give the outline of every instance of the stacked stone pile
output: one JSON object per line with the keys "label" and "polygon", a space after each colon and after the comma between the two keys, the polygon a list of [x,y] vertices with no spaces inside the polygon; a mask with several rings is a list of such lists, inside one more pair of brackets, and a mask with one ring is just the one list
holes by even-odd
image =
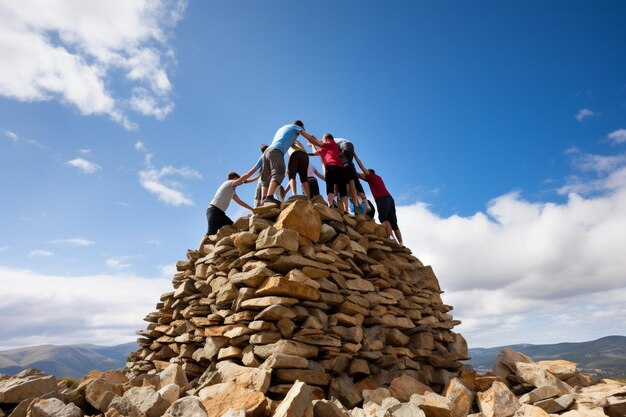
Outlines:
{"label": "stacked stone pile", "polygon": [[131,378],[118,371],[91,371],[74,387],[36,370],[28,370],[11,377],[0,374],[0,417],[82,417],[88,415],[114,417],[404,417],[626,417],[626,383],[609,380],[598,381],[591,377],[577,372],[575,364],[567,361],[544,361],[535,363],[522,354],[503,349],[492,373],[478,375],[467,365],[462,366],[459,376],[451,379],[440,395],[405,372],[382,386],[371,380],[366,387],[356,384],[342,394],[347,397],[358,396],[363,399],[356,407],[346,406],[345,399],[323,399],[323,392],[319,387],[296,380],[282,401],[271,399],[263,393],[269,381],[264,373],[254,372],[253,368],[236,365],[220,369],[222,381],[204,385],[201,380],[189,381],[180,364],[171,364],[159,373],[140,374]]}
{"label": "stacked stone pile", "polygon": [[361,215],[352,217],[330,208],[320,200],[312,202],[295,199],[281,206],[268,205],[255,209],[253,214],[223,228],[197,251],[189,251],[186,260],[178,262],[173,291],[162,295],[156,311],[146,317],[148,329],[140,331],[140,347],[129,366],[134,374],[157,372],[172,364],[179,364],[190,380],[198,378],[202,387],[225,381],[225,374],[237,372],[247,375],[252,371],[258,388],[270,398],[282,399],[297,379],[315,387],[320,396],[340,398],[345,406],[352,407],[362,401],[361,395],[345,396],[362,388],[388,384],[396,377],[406,374],[438,391],[457,373],[467,356],[467,345],[462,336],[451,331],[459,322],[450,315],[451,307],[442,302],[439,284],[431,268],[422,264],[409,250],[386,238],[384,227]]}

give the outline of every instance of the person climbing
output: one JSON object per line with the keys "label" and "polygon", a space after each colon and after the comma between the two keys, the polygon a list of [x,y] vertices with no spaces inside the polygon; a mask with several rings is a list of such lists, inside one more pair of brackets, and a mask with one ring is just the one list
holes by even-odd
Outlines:
{"label": "person climbing", "polygon": [[378,217],[380,222],[384,225],[389,238],[393,238],[394,234],[398,244],[403,245],[402,235],[398,225],[395,205],[395,201],[387,189],[381,177],[375,173],[374,169],[367,169],[359,158],[355,152],[354,157],[363,173],[357,175],[367,182],[374,198],[378,209]]}
{"label": "person climbing", "polygon": [[297,189],[296,176],[299,176],[304,194],[309,198],[311,198],[311,194],[309,186],[307,173],[309,165],[309,157],[303,145],[297,140],[295,140],[293,145],[288,150],[289,156],[287,170],[289,180],[289,184],[285,192],[286,193],[290,188],[293,196],[297,194]]}
{"label": "person climbing", "polygon": [[273,195],[278,187],[283,181],[285,174],[285,165],[284,156],[288,149],[292,146],[299,135],[301,135],[308,140],[317,140],[314,136],[305,132],[303,121],[297,120],[292,124],[288,124],[281,127],[276,133],[272,142],[263,155],[261,178],[263,186],[263,202],[280,203]]}
{"label": "person climbing", "polygon": [[339,147],[335,142],[332,134],[326,133],[323,137],[322,143],[316,139],[307,139],[315,151],[313,155],[321,155],[325,169],[326,189],[329,207],[333,207],[335,194],[335,184],[337,187],[341,203],[340,208],[346,213],[348,209],[348,205],[347,184],[344,167],[341,160]]}
{"label": "person climbing", "polygon": [[363,188],[358,178],[353,159],[354,159],[354,146],[352,142],[344,138],[334,138],[340,149],[340,154],[342,162],[346,171],[346,176],[348,191],[351,200],[354,206],[355,213],[359,213],[364,214],[366,209],[366,203],[367,199]]}
{"label": "person climbing", "polygon": [[233,221],[226,215],[226,211],[230,203],[233,199],[241,206],[250,210],[254,209],[243,201],[235,192],[236,187],[246,182],[249,175],[240,176],[234,172],[230,172],[227,176],[227,180],[219,187],[209,205],[206,212],[207,221],[208,225],[207,236],[215,234],[223,226],[228,225],[232,225]]}

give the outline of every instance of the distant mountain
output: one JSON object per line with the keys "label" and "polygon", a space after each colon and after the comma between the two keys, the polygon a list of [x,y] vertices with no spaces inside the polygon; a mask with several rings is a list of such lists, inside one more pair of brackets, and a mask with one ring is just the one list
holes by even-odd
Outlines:
{"label": "distant mountain", "polygon": [[562,343],[543,345],[522,344],[490,348],[479,348],[469,349],[469,353],[472,358],[469,363],[478,371],[486,371],[491,370],[500,350],[505,347],[524,353],[535,361],[561,359],[577,363],[580,370],[595,373],[599,376],[611,378],[626,377],[626,336],[608,336],[593,341],[577,343]]}
{"label": "distant mountain", "polygon": [[0,351],[0,373],[7,374],[14,374],[26,368],[37,368],[56,376],[82,377],[88,372],[95,369],[103,371],[118,369],[123,369],[126,363],[126,357],[139,347],[135,341],[125,344],[110,346],[100,346],[88,344],[74,345],[43,345]]}

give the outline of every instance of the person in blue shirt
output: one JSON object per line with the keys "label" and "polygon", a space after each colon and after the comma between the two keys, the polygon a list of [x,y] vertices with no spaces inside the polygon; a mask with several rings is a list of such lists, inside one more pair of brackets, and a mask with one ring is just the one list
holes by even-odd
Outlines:
{"label": "person in blue shirt", "polygon": [[261,180],[263,188],[263,203],[268,202],[279,204],[280,202],[273,196],[277,188],[282,182],[285,176],[285,155],[287,151],[294,143],[299,135],[309,140],[311,139],[316,140],[314,136],[305,132],[303,121],[297,120],[293,123],[282,126],[276,133],[272,142],[263,155],[263,160],[261,172]]}

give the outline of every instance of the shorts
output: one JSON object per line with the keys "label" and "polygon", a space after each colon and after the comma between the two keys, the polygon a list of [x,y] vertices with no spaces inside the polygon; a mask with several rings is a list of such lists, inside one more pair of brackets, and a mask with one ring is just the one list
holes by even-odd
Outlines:
{"label": "shorts", "polygon": [[320,195],[318,182],[316,178],[314,177],[308,177],[308,181],[310,192],[310,198]]}
{"label": "shorts", "polygon": [[347,184],[344,167],[332,166],[327,166],[325,174],[326,182],[326,188],[327,194],[333,194],[335,190],[335,185],[337,185],[338,191],[340,197],[344,197],[348,195],[347,190]]}
{"label": "shorts", "polygon": [[307,174],[309,162],[309,157],[306,152],[300,151],[295,151],[289,156],[288,167],[288,176],[289,180],[295,179],[298,174],[301,183],[307,182],[308,179]]}
{"label": "shorts", "polygon": [[355,187],[358,194],[365,194],[363,187],[358,177],[358,175],[355,179]]}
{"label": "shorts", "polygon": [[285,169],[284,154],[280,149],[274,148],[267,148],[263,155],[263,161],[261,175],[261,182],[264,187],[268,187],[271,181],[276,181],[279,185],[283,180],[285,176]]}
{"label": "shorts", "polygon": [[356,186],[356,182],[358,179],[356,169],[353,163],[349,162],[349,163],[344,164],[344,168],[347,182],[354,180]]}
{"label": "shorts", "polygon": [[381,223],[387,221],[390,223],[392,230],[398,230],[398,226],[394,198],[390,195],[380,197],[375,199],[378,210],[378,218]]}
{"label": "shorts", "polygon": [[233,221],[226,215],[224,211],[212,205],[207,208],[206,215],[208,224],[208,228],[207,235],[212,235],[218,232],[221,227],[227,225],[232,225]]}

